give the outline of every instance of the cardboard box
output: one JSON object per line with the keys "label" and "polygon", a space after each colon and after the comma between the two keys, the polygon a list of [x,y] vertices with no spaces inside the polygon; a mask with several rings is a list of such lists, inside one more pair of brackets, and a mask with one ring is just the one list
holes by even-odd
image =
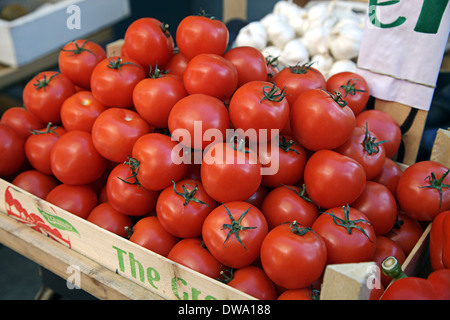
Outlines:
{"label": "cardboard box", "polygon": [[[36,8],[31,7],[32,11],[23,16],[11,21],[0,20],[0,63],[15,67],[29,63],[54,51],[73,40],[83,38],[101,29],[112,25],[130,15],[130,9],[129,0],[61,0],[41,1],[35,0],[31,3],[42,4]],[[22,0],[25,5],[31,1]]]}

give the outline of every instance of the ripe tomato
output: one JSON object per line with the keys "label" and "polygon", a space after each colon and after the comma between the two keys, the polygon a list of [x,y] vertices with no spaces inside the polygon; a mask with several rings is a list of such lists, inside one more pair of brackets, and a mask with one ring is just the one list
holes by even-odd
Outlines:
{"label": "ripe tomato", "polygon": [[91,133],[93,123],[100,114],[108,108],[98,101],[97,101],[90,91],[79,91],[64,101],[61,108],[61,121],[64,128],[68,131],[79,130]]}
{"label": "ripe tomato", "polygon": [[111,170],[106,183],[106,194],[108,201],[113,208],[118,211],[129,216],[144,216],[149,214],[155,210],[159,192],[145,189],[139,182],[136,176],[139,165],[138,160],[130,158],[127,162],[118,164]]}
{"label": "ripe tomato", "polygon": [[215,97],[204,94],[199,93],[195,94],[191,94],[179,100],[173,107],[169,115],[168,122],[168,127],[173,137],[186,147],[198,150],[206,149],[211,143],[223,142],[227,135],[227,131],[230,127],[230,121],[228,112],[226,106],[222,101]]}
{"label": "ripe tomato", "polygon": [[107,162],[98,152],[93,144],[91,134],[83,131],[69,131],[58,139],[52,149],[50,157],[52,173],[63,183],[78,185],[92,183],[102,175],[106,168]]}
{"label": "ripe tomato", "polygon": [[[286,136],[281,135],[274,138],[277,144],[273,143],[268,144],[265,148],[260,147],[258,151],[259,157],[263,168],[266,168],[271,171],[263,174],[262,180],[262,184],[270,188],[273,188],[282,185],[290,185],[295,184],[302,179],[304,170],[307,160],[307,155],[305,150],[302,146]],[[272,154],[271,150],[274,147],[278,149]],[[272,171],[272,167],[273,165],[276,170]]]}
{"label": "ripe tomato", "polygon": [[35,169],[45,174],[49,175],[53,174],[51,167],[51,162],[50,158],[53,147],[56,143],[60,137],[61,137],[67,132],[65,128],[60,126],[52,126],[50,122],[45,129],[38,130],[32,131],[32,134],[27,139],[25,143],[25,151],[26,157],[31,166]]}
{"label": "ripe tomato", "polygon": [[277,294],[276,289],[272,281],[266,274],[263,269],[257,266],[250,265],[234,270],[230,278],[225,281],[229,286],[239,290],[252,296],[260,300],[274,300],[277,298]]}
{"label": "ripe tomato", "polygon": [[169,61],[165,66],[165,70],[166,69],[168,74],[176,75],[182,79],[183,79],[184,72],[187,66],[189,60],[182,54],[179,52],[174,52],[174,53]]}
{"label": "ripe tomato", "polygon": [[376,236],[373,228],[368,219],[363,213],[353,208],[346,206],[331,208],[319,216],[312,225],[312,229],[320,236],[324,239],[327,249],[327,264],[348,263],[352,263],[368,261],[372,258],[376,248]]}
{"label": "ripe tomato", "polygon": [[356,161],[351,158],[331,150],[324,149],[315,152],[307,161],[304,172],[304,181],[309,198],[321,208],[329,208],[343,205],[351,203],[357,199],[363,191],[366,183],[366,177],[364,168]]}
{"label": "ripe tomato", "polygon": [[130,58],[117,56],[115,57],[107,58],[98,63],[92,73],[91,80],[91,91],[94,96],[99,102],[108,107],[129,108],[133,103],[133,97],[132,97],[134,88],[139,82],[145,78],[145,73],[143,68],[134,60]]}
{"label": "ripe tomato", "polygon": [[24,138],[28,138],[31,134],[31,130],[39,130],[47,125],[41,121],[33,115],[26,109],[22,107],[12,107],[5,110],[2,115],[0,119],[0,123],[6,124],[13,128],[20,136]]}
{"label": "ripe tomato", "polygon": [[152,126],[158,128],[168,128],[168,118],[171,110],[175,103],[187,95],[182,79],[173,75],[164,73],[158,69],[153,74],[150,78],[144,79],[137,84],[133,92],[133,100],[134,106],[139,115]]}
{"label": "ripe tomato", "polygon": [[421,161],[417,162],[405,169],[398,182],[396,195],[399,207],[405,213],[412,218],[421,221],[432,221],[437,214],[442,211],[450,210],[450,176],[448,176],[450,169],[438,162],[429,160],[427,161]]}
{"label": "ripe tomato", "polygon": [[214,279],[221,279],[222,277],[221,273],[223,266],[208,250],[205,246],[201,238],[185,238],[176,243],[170,251],[167,257],[171,260],[178,263]]}
{"label": "ripe tomato", "polygon": [[253,151],[246,148],[239,142],[237,146],[233,141],[229,142],[217,143],[212,146],[205,152],[201,166],[201,178],[204,188],[211,197],[220,203],[239,200],[245,201],[253,195],[257,190],[262,181],[261,170],[261,166],[257,154]]}
{"label": "ripe tomato", "polygon": [[229,109],[230,119],[235,129],[244,131],[244,135],[248,133],[248,139],[253,142],[265,142],[275,138],[284,127],[289,119],[289,105],[285,96],[285,92],[273,84],[266,81],[251,81],[238,88],[230,100]]}
{"label": "ripe tomato", "polygon": [[23,91],[23,100],[25,108],[33,115],[42,122],[46,123],[51,122],[58,125],[61,121],[60,111],[62,105],[65,100],[75,93],[75,86],[69,78],[63,74],[55,71],[46,71],[38,74],[27,83]]}
{"label": "ripe tomato", "polygon": [[296,186],[290,185],[284,185],[273,189],[266,195],[261,206],[261,210],[264,215],[265,216],[270,230],[281,224],[292,221],[297,221],[298,224],[304,227],[311,227],[316,218],[319,216],[319,212],[318,207],[309,200],[304,193],[305,191]]}
{"label": "ripe tomato", "polygon": [[179,51],[189,60],[199,54],[206,53],[211,53],[221,55],[224,53],[227,47],[229,38],[229,33],[225,24],[218,19],[207,17],[203,11],[203,15],[191,15],[182,19],[177,28],[176,35],[176,40]]}
{"label": "ripe tomato", "polygon": [[202,236],[206,246],[213,256],[223,264],[232,268],[239,268],[250,265],[259,255],[262,242],[268,232],[267,222],[260,210],[244,201],[233,201],[222,204],[211,211],[204,221],[202,232]]}
{"label": "ripe tomato", "polygon": [[142,136],[149,133],[153,130],[147,122],[136,112],[128,109],[120,108],[108,108],[99,115],[92,126],[92,140],[96,149],[104,158],[117,163],[125,162],[127,158],[131,154],[134,143]]}
{"label": "ripe tomato", "polygon": [[130,241],[161,255],[167,257],[169,253],[177,242],[180,240],[174,236],[166,231],[161,225],[157,217],[155,216],[149,216],[141,219],[134,225],[132,229],[133,231],[131,236],[129,239]]}
{"label": "ripe tomato", "polygon": [[395,281],[387,288],[379,300],[437,300],[437,296],[435,292],[431,283],[427,279],[416,277],[407,277]]}
{"label": "ripe tomato", "polygon": [[337,152],[351,157],[362,165],[366,173],[366,179],[370,180],[377,176],[381,172],[386,158],[383,143],[385,141],[378,141],[376,137],[370,132],[368,128],[359,127],[355,127],[349,139],[337,148],[333,149]]}
{"label": "ripe tomato", "polygon": [[58,185],[58,182],[53,176],[45,174],[36,170],[29,170],[19,173],[11,183],[15,185],[42,199],[44,199],[50,191]]}
{"label": "ripe tomato", "polygon": [[259,209],[261,210],[262,203],[269,190],[268,188],[261,184],[260,185],[255,193],[249,198],[245,200],[247,202],[255,206]]}
{"label": "ripe tomato", "polygon": [[146,68],[154,68],[157,66],[163,66],[169,61],[172,56],[174,48],[174,40],[167,27],[169,26],[154,18],[144,17],[136,20],[130,24],[125,33],[123,46],[127,56],[135,60],[141,65]]}
{"label": "ripe tomato", "polygon": [[307,64],[291,66],[283,69],[277,73],[273,80],[276,85],[280,88],[286,87],[286,98],[290,106],[292,106],[294,102],[301,93],[310,89],[326,88],[326,81],[322,73],[316,69],[312,67],[310,63],[305,63]]}
{"label": "ripe tomato", "polygon": [[0,177],[6,177],[16,173],[22,166],[25,163],[26,159],[25,151],[24,147],[25,143],[25,139],[16,132],[13,128],[6,124],[0,122],[0,154],[2,155],[0,158]]}
{"label": "ripe tomato", "polygon": [[296,221],[280,224],[270,231],[263,241],[261,248],[261,263],[264,270],[270,279],[276,284],[287,289],[299,289],[309,286],[321,277],[327,261],[327,249],[324,241],[313,229],[299,226]]}
{"label": "ripe tomato", "polygon": [[238,81],[238,73],[235,66],[229,61],[220,55],[203,53],[195,56],[188,63],[183,75],[183,80],[186,90],[189,94],[200,93],[206,94],[222,100],[230,98],[233,94],[237,87]]}
{"label": "ripe tomato", "polygon": [[432,272],[428,275],[427,280],[432,284],[438,300],[450,300],[450,270],[448,269],[439,269],[441,270],[436,270]]}
{"label": "ripe tomato", "polygon": [[132,157],[138,160],[140,164],[137,177],[142,186],[151,191],[160,191],[172,184],[172,181],[178,181],[184,176],[187,171],[187,164],[182,161],[174,161],[177,155],[176,151],[179,147],[177,142],[172,140],[169,136],[159,133],[149,133],[140,137],[135,143],[132,149]]}
{"label": "ripe tomato", "polygon": [[397,220],[392,229],[385,235],[394,241],[399,244],[402,248],[406,256],[408,256],[422,235],[424,230],[420,223],[403,213],[398,213]]}
{"label": "ripe tomato", "polygon": [[106,52],[104,48],[95,42],[83,39],[78,39],[68,43],[60,50],[58,58],[58,65],[61,72],[65,75],[77,86],[88,91],[90,88],[90,81],[91,75],[95,67],[98,63],[106,58]]}
{"label": "ripe tomato", "polygon": [[132,226],[132,222],[129,216],[123,214],[114,209],[108,202],[97,205],[91,212],[86,220],[104,229],[109,231],[122,237],[128,237],[127,228]]}
{"label": "ripe tomato", "polygon": [[352,111],[339,96],[334,96],[327,92],[321,89],[310,89],[300,94],[291,106],[290,121],[291,130],[294,138],[304,147],[312,151],[316,151],[322,149],[331,149],[336,148],[344,143],[351,135],[355,127],[355,117]]}
{"label": "ripe tomato", "polygon": [[277,300],[319,300],[319,294],[317,290],[315,290],[308,288],[302,288],[300,289],[293,289],[287,290],[282,293],[278,296]]}
{"label": "ripe tomato", "polygon": [[397,206],[396,199],[386,186],[376,182],[371,181],[367,181],[365,186],[360,196],[349,205],[365,214],[371,223],[377,235],[383,235],[389,232],[394,226],[397,220]]}
{"label": "ripe tomato", "polygon": [[207,194],[200,181],[192,180],[180,180],[162,191],[157,199],[156,212],[161,225],[170,233],[179,238],[186,238],[201,237],[203,222],[208,215],[216,206],[216,202]]}
{"label": "ripe tomato", "polygon": [[383,144],[386,153],[386,157],[391,158],[396,154],[398,150],[401,143],[401,131],[399,126],[391,116],[383,111],[374,109],[365,110],[360,113],[356,116],[356,126],[366,127],[367,124],[371,132],[381,141],[387,141]]}
{"label": "ripe tomato", "polygon": [[[375,262],[376,262],[377,266],[381,268],[381,264],[384,259],[390,256],[395,256],[401,265],[406,260],[406,256],[403,250],[399,244],[385,236],[377,235],[376,240],[376,249],[372,258],[370,259]],[[380,275],[380,280],[385,289],[393,279],[381,272]]]}
{"label": "ripe tomato", "polygon": [[238,82],[237,87],[240,87],[244,84],[250,81],[267,81],[267,75],[268,73],[266,61],[264,55],[257,49],[253,47],[247,46],[239,46],[241,47],[236,47],[229,50],[224,53],[223,57],[232,63],[235,67],[237,71],[238,75]]}
{"label": "ripe tomato", "polygon": [[438,214],[433,220],[430,232],[430,241],[429,245],[430,251],[430,259],[433,270],[446,269],[450,269],[450,210],[446,210]]}
{"label": "ripe tomato", "polygon": [[395,196],[396,192],[398,181],[402,173],[402,171],[397,163],[390,158],[386,157],[382,168],[379,174],[375,177],[370,180],[380,183],[386,186]]}
{"label": "ripe tomato", "polygon": [[368,84],[364,78],[360,75],[354,72],[344,71],[333,75],[327,79],[326,86],[326,90],[330,92],[338,91],[342,94],[343,98],[347,103],[356,116],[357,115],[362,112],[365,107],[366,106],[370,96],[370,92]]}
{"label": "ripe tomato", "polygon": [[98,204],[98,198],[96,193],[90,185],[76,185],[60,184],[53,188],[46,196],[45,200],[81,218],[86,219],[90,213]]}

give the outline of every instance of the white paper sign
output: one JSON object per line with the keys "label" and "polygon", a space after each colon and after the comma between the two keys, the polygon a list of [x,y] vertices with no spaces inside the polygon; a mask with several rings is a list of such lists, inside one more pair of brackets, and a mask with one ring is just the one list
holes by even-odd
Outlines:
{"label": "white paper sign", "polygon": [[366,22],[357,65],[357,72],[366,78],[369,84],[372,96],[384,100],[398,102],[418,109],[429,110],[447,41],[449,36],[450,24],[450,0],[369,0],[368,15]]}

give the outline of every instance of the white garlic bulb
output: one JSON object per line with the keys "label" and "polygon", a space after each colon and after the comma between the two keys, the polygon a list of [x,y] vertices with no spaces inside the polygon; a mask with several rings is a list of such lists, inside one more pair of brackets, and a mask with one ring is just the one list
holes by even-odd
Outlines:
{"label": "white garlic bulb", "polygon": [[295,38],[295,32],[293,28],[288,24],[286,20],[278,20],[271,23],[267,29],[268,40],[274,45],[282,49],[283,49],[286,44],[291,40]]}
{"label": "white garlic bulb", "polygon": [[267,41],[267,32],[263,24],[259,21],[253,21],[248,24],[241,29],[238,34],[235,41],[235,46],[250,46],[260,50],[266,47]]}
{"label": "white garlic bulb", "polygon": [[328,78],[335,74],[346,71],[355,72],[356,72],[356,63],[351,60],[347,60],[343,59],[345,60],[339,60],[335,61],[328,72],[327,76]]}
{"label": "white garlic bulb", "polygon": [[348,20],[344,20],[337,24],[331,29],[328,40],[328,46],[332,55],[338,60],[343,59],[351,59],[356,58],[359,54],[363,32],[363,29],[356,24]]}
{"label": "white garlic bulb", "polygon": [[313,56],[310,60],[313,63],[312,66],[313,67],[319,71],[326,77],[330,69],[334,62],[334,60],[332,56],[328,53],[324,53],[322,54],[318,54]]}
{"label": "white garlic bulb", "polygon": [[297,65],[301,65],[309,61],[309,54],[307,49],[299,37],[290,41],[286,44],[279,57],[278,61],[281,68]]}
{"label": "white garlic bulb", "polygon": [[328,38],[330,30],[329,28],[322,26],[317,27],[313,28],[306,31],[302,38],[302,40],[308,51],[311,56],[318,54],[323,54],[328,52]]}

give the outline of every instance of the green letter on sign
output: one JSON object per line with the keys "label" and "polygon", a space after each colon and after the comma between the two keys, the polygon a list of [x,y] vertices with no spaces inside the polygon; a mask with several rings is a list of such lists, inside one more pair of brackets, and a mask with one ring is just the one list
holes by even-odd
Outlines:
{"label": "green letter on sign", "polygon": [[376,11],[377,6],[386,6],[396,4],[401,1],[399,0],[393,0],[382,2],[378,2],[378,0],[369,0],[369,11],[368,13],[370,22],[375,26],[377,27],[384,28],[389,28],[396,27],[402,24],[406,21],[406,17],[400,16],[394,21],[390,23],[383,23],[379,20],[377,16]]}
{"label": "green letter on sign", "polygon": [[424,0],[420,15],[416,25],[413,31],[424,33],[436,34],[437,33],[445,10],[448,4],[449,0]]}

